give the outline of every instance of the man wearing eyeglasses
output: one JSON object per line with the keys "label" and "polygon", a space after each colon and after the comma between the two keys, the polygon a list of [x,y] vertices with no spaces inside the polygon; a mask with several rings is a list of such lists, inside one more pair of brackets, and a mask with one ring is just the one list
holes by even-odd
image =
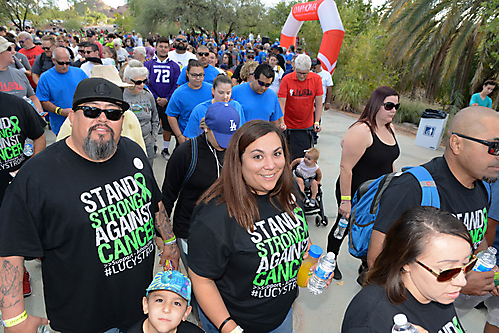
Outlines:
{"label": "man wearing eyeglasses", "polygon": [[5,332],[36,332],[38,325],[47,324],[47,320],[26,314],[21,289],[22,264],[25,257],[42,257],[45,302],[47,315],[53,330],[64,332],[100,332],[115,333],[127,330],[144,317],[139,305],[152,276],[155,256],[155,229],[165,241],[160,264],[172,259],[174,268],[178,268],[178,247],[161,199],[161,194],[144,151],[134,142],[121,136],[124,111],[130,107],[123,99],[121,88],[103,78],[89,78],[80,82],[74,94],[72,108],[68,117],[72,127],[72,134],[66,139],[55,143],[26,163],[7,190],[0,211],[0,291],[2,299],[0,303],[3,320],[8,323]]}
{"label": "man wearing eyeglasses", "polygon": [[[44,52],[40,46],[33,43],[32,35],[30,33],[22,31],[24,32],[19,33],[18,37],[19,43],[22,47],[19,51],[19,53],[24,54],[28,59],[30,66],[32,67],[35,61],[36,57]],[[29,81],[30,85],[34,88],[36,88],[36,84],[34,82],[32,78],[32,72],[30,71],[25,73]]]}
{"label": "man wearing eyeglasses", "polygon": [[253,73],[254,79],[253,81],[235,86],[232,90],[231,98],[240,103],[243,108],[245,120],[247,121],[258,119],[274,122],[272,123],[284,130],[283,114],[277,96],[273,91],[269,89],[274,79],[274,72],[272,68],[269,64],[265,63],[258,66]]}
{"label": "man wearing eyeglasses", "polygon": [[[448,129],[446,147],[442,157],[437,157],[423,165],[430,172],[438,190],[440,198],[441,209],[449,212],[462,221],[469,231],[473,242],[473,248],[475,255],[488,247],[485,237],[489,204],[489,194],[483,181],[491,183],[497,181],[499,170],[499,114],[488,108],[475,106],[463,109],[456,114]],[[392,181],[381,197],[379,212],[375,221],[367,258],[370,267],[381,251],[385,235],[401,214],[410,208],[421,204],[421,188],[414,177],[409,174],[404,174]],[[495,296],[499,295],[498,288],[494,286],[494,272],[472,272],[467,275],[467,284],[461,291],[461,296],[454,302],[458,315],[466,313],[467,299],[474,295],[483,296],[490,292]]]}
{"label": "man wearing eyeglasses", "polygon": [[97,45],[92,43],[87,43],[84,47],[84,53],[85,61],[80,67],[90,78],[92,69],[95,65],[113,65],[111,58],[105,58],[101,59],[99,56],[99,49]]}
{"label": "man wearing eyeglasses", "polygon": [[36,58],[32,67],[32,77],[35,84],[38,84],[39,79],[41,74],[53,67],[53,63],[51,58],[53,50],[56,48],[56,41],[54,36],[50,35],[44,35],[41,40],[42,44],[42,48],[44,52]]}
{"label": "man wearing eyeglasses", "polygon": [[182,69],[187,66],[190,59],[197,59],[195,55],[187,50],[188,42],[186,35],[179,34],[174,41],[174,50],[168,52],[168,58],[175,62],[179,65],[180,69]]}
{"label": "man wearing eyeglasses", "polygon": [[67,49],[63,47],[57,47],[53,53],[52,60],[55,66],[42,74],[38,83],[36,94],[45,110],[49,112],[49,118],[52,131],[57,135],[62,124],[68,116],[72,105],[72,97],[77,86],[82,80],[88,77],[82,69],[71,66],[70,55]]}
{"label": "man wearing eyeglasses", "polygon": [[313,132],[317,133],[321,131],[320,121],[322,113],[322,102],[323,90],[321,77],[317,74],[310,71],[312,62],[310,57],[305,54],[301,54],[295,60],[295,71],[283,77],[280,84],[278,95],[281,106],[284,113],[284,120],[287,130],[286,135],[289,145],[291,153],[293,159],[304,157],[304,151],[313,146]]}
{"label": "man wearing eyeglasses", "polygon": [[[212,84],[214,80],[219,73],[217,69],[209,64],[209,59],[210,55],[208,47],[204,45],[200,45],[197,50],[196,56],[199,61],[203,64],[204,68],[204,73],[205,73],[203,81],[207,83]],[[177,82],[177,86],[187,83],[187,79],[186,74],[187,76],[186,67],[185,66],[182,70]]]}

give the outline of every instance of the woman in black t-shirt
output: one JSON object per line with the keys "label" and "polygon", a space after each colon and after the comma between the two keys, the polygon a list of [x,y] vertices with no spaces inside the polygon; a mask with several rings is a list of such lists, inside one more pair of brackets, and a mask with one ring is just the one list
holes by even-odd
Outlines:
{"label": "woman in black t-shirt", "polygon": [[383,250],[376,260],[367,277],[367,285],[353,299],[347,309],[343,320],[342,333],[354,332],[359,333],[389,332],[393,324],[393,317],[401,312],[406,315],[409,322],[419,326],[418,330],[422,333],[421,327],[430,332],[464,332],[455,311],[453,303],[466,283],[465,274],[473,268],[477,258],[472,255],[472,242],[471,237],[465,226],[451,214],[435,208],[417,206],[406,211],[387,233]]}
{"label": "woman in black t-shirt", "polygon": [[278,328],[280,332],[292,333],[293,329],[291,306],[297,295],[296,277],[303,255],[307,250],[309,242],[308,232],[302,208],[297,205],[286,141],[280,130],[271,123],[263,120],[254,120],[245,124],[235,132],[225,153],[224,164],[220,177],[200,198],[192,216],[188,240],[189,252],[189,271],[194,293],[201,309],[201,321],[204,329],[208,332],[270,332]]}
{"label": "woman in black t-shirt", "polygon": [[[340,175],[336,183],[336,196],[338,207],[338,213],[336,221],[329,234],[328,239],[327,251],[335,253],[337,257],[343,240],[348,233],[348,228],[340,239],[335,238],[334,234],[339,222],[342,217],[350,218],[351,198],[363,182],[375,179],[394,170],[394,162],[398,157],[400,153],[392,123],[393,118],[400,105],[398,93],[389,86],[380,86],[372,93],[360,118],[348,129],[341,140],[342,152],[340,164]],[[343,277],[337,265],[333,277],[338,280]],[[367,268],[366,261],[361,267]]]}

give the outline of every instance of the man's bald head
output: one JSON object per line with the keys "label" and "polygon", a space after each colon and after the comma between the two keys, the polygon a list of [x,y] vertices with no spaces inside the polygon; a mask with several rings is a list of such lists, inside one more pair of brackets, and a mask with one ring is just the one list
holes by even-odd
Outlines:
{"label": "man's bald head", "polygon": [[[493,119],[499,119],[499,113],[492,109],[484,107],[478,106],[472,106],[463,109],[456,114],[453,119],[448,129],[447,136],[448,141],[453,132],[470,136],[474,137],[480,134],[483,130],[485,125],[489,123]],[[499,128],[498,130],[498,137],[499,135]]]}

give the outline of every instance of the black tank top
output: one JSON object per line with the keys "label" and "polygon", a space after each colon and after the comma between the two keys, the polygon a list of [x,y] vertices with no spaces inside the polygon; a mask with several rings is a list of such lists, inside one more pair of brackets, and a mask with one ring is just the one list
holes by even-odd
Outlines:
{"label": "black tank top", "polygon": [[[400,150],[394,134],[390,127],[390,131],[396,141],[394,145],[388,145],[382,142],[378,137],[375,132],[371,129],[373,141],[372,145],[367,148],[362,156],[352,170],[351,195],[352,197],[354,195],[358,188],[363,182],[371,179],[375,179],[383,175],[393,171],[393,162],[400,156]],[[339,177],[336,186],[337,184],[337,196],[340,195]]]}

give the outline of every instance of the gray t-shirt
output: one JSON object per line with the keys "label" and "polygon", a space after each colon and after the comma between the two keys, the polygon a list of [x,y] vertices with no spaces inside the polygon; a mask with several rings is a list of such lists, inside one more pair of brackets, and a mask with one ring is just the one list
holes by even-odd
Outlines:
{"label": "gray t-shirt", "polygon": [[28,79],[22,71],[11,67],[7,67],[6,70],[0,71],[0,91],[11,94],[15,95],[21,98],[25,97],[31,97],[34,93],[33,89],[29,83]]}
{"label": "gray t-shirt", "polygon": [[156,103],[152,94],[147,88],[144,88],[140,94],[136,95],[132,93],[126,88],[123,94],[124,100],[130,104],[130,109],[137,117],[141,126],[143,138],[146,146],[155,142],[159,128],[159,116],[156,107]]}
{"label": "gray t-shirt", "polygon": [[36,57],[35,61],[33,64],[32,69],[32,73],[33,73],[40,76],[43,73],[54,66],[52,60],[53,59],[46,56],[44,52]]}

